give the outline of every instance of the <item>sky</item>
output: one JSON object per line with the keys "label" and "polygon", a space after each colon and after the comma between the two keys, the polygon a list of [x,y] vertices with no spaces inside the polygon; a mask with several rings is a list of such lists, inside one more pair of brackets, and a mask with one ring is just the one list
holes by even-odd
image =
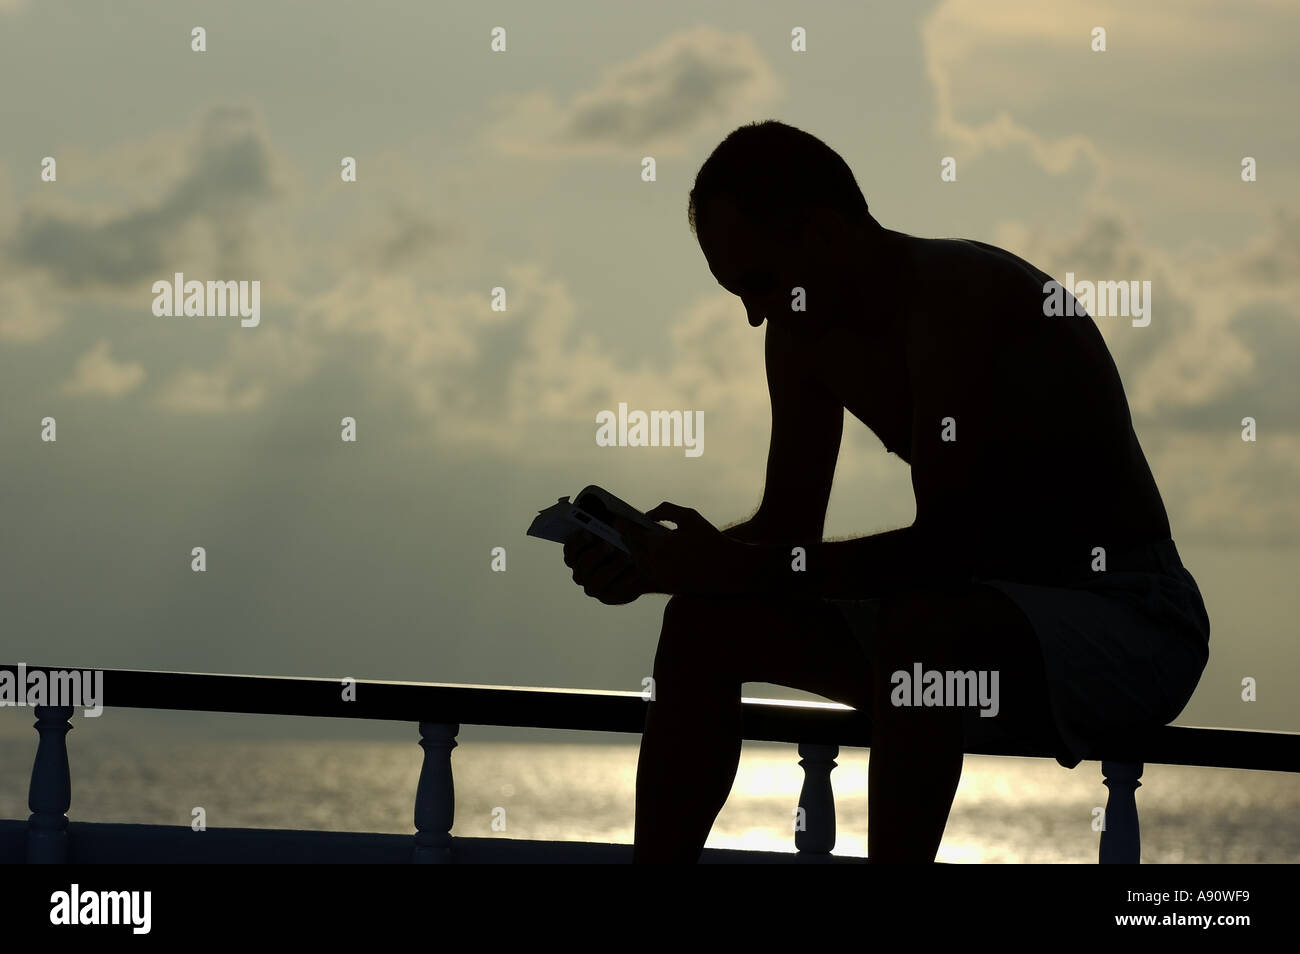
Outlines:
{"label": "sky", "polygon": [[[1002,245],[1056,276],[1152,282],[1152,323],[1096,319],[1117,363],[1184,562],[1201,585],[1212,621],[1211,661],[1180,723],[1298,731],[1300,484],[1300,202],[1294,54],[1300,7],[1286,2],[1116,2],[732,3],[70,3],[0,0],[0,593],[4,663],[639,690],[650,670],[665,596],[607,608],[573,586],[558,546],[523,535],[536,511],[595,482],[645,510],[664,500],[696,508],[718,526],[746,518],[760,500],[769,424],[761,340],[738,300],[716,285],[686,221],[687,194],[699,165],[730,130],[774,117],[816,135],[844,155],[880,223],[918,236],[961,236]],[[858,536],[908,524],[914,513],[907,467],[850,417],[827,522],[828,536]],[[261,322],[154,316],[152,284],[179,272],[200,280],[259,280]],[[595,415],[618,406],[704,411],[704,450],[597,446]],[[257,720],[259,734],[354,731],[337,722]],[[141,713],[141,733],[185,722]],[[748,694],[803,698],[798,691],[754,685]],[[17,715],[0,719],[0,732],[31,732]],[[341,179],[342,157],[356,158],[357,182]],[[206,572],[190,570],[194,546],[206,548]],[[357,441],[340,440],[342,418],[357,421]],[[255,721],[213,717],[213,733]],[[1242,441],[1243,417],[1257,419],[1257,441]],[[493,547],[506,548],[506,572],[491,570]],[[1242,701],[1245,677],[1258,680],[1258,700]],[[942,158],[956,159],[956,181],[941,180]],[[1245,156],[1256,159],[1257,181],[1241,180]],[[55,418],[57,441],[41,440],[44,418]],[[193,27],[206,30],[206,51],[191,49]],[[1092,50],[1094,27],[1106,29],[1106,51]],[[56,159],[56,181],[42,180],[44,157]],[[792,50],[793,29],[806,30],[806,51]]]}

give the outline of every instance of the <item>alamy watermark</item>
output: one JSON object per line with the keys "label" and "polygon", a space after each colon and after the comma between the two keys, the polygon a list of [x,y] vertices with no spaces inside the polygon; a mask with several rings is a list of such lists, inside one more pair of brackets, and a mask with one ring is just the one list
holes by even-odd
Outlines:
{"label": "alamy watermark", "polygon": [[1075,281],[1074,272],[1067,272],[1065,285],[1052,279],[1043,286],[1044,295],[1043,314],[1049,317],[1079,317],[1085,315],[1096,317],[1133,317],[1133,327],[1147,327],[1151,320],[1151,281]]}
{"label": "alamy watermark", "polygon": [[981,717],[996,717],[1000,709],[999,696],[999,672],[995,670],[944,671],[924,670],[920,662],[915,662],[911,671],[897,670],[891,675],[891,704],[897,707],[956,707],[979,706]]}
{"label": "alamy watermark", "polygon": [[152,307],[154,315],[160,317],[241,317],[241,327],[257,327],[260,322],[260,281],[185,281],[182,271],[174,274],[174,281],[160,280],[153,283],[152,290],[155,296]]}
{"label": "alamy watermark", "polygon": [[655,410],[648,412],[640,410],[628,411],[628,404],[620,402],[617,413],[611,410],[601,410],[596,415],[597,430],[595,435],[597,445],[603,447],[672,446],[685,448],[685,457],[699,457],[703,452],[704,411]]}
{"label": "alamy watermark", "polygon": [[71,883],[69,891],[56,891],[51,894],[50,924],[61,926],[89,925],[94,926],[117,925],[130,925],[134,934],[149,934],[151,929],[151,890],[115,891],[82,891],[78,883]]}
{"label": "alamy watermark", "polygon": [[36,669],[29,671],[24,663],[18,663],[15,672],[0,669],[0,707],[31,706],[84,708],[84,716],[93,718],[101,715],[103,710],[103,670],[48,670]]}

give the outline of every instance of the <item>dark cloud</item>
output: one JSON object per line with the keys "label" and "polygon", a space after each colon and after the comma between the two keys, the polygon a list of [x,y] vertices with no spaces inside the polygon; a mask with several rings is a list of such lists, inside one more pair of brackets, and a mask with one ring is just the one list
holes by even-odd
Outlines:
{"label": "dark cloud", "polygon": [[419,262],[424,259],[433,248],[443,240],[442,230],[429,218],[414,210],[395,205],[390,211],[390,229],[378,242],[374,252],[374,262],[378,268],[388,271],[397,270]]}
{"label": "dark cloud", "polygon": [[1118,218],[1099,216],[1088,220],[1079,232],[1054,251],[1054,257],[1076,273],[1081,278],[1090,278],[1094,275],[1117,276],[1135,274],[1142,269],[1142,257],[1134,247],[1127,227]]}
{"label": "dark cloud", "polygon": [[640,69],[611,87],[601,90],[575,109],[567,124],[563,137],[566,141],[636,146],[664,137],[690,132],[704,120],[724,113],[734,97],[759,77],[753,64],[719,61],[702,50],[684,47],[660,70]]}
{"label": "dark cloud", "polygon": [[1228,328],[1252,355],[1253,367],[1235,386],[1204,405],[1162,410],[1158,417],[1162,424],[1198,431],[1218,431],[1234,434],[1240,430],[1242,417],[1255,417],[1259,428],[1273,431],[1300,432],[1300,384],[1296,376],[1300,363],[1300,323],[1295,314],[1279,304],[1260,301],[1234,313]]}
{"label": "dark cloud", "polygon": [[220,106],[206,113],[197,138],[190,170],[172,185],[156,204],[124,213],[96,225],[30,209],[23,211],[16,232],[5,251],[14,263],[43,270],[68,290],[97,285],[122,287],[159,276],[170,268],[178,230],[197,219],[210,226],[220,254],[225,261],[237,260],[250,236],[248,220],[253,205],[273,195],[270,149],[263,135],[251,124],[251,111]]}
{"label": "dark cloud", "polygon": [[498,146],[509,152],[552,158],[580,155],[625,154],[629,150],[681,151],[690,136],[706,131],[717,132],[751,117],[756,107],[780,93],[781,83],[751,37],[701,25],[672,35],[628,61],[613,66],[585,90],[560,104],[547,92],[535,92],[510,105],[497,127]]}

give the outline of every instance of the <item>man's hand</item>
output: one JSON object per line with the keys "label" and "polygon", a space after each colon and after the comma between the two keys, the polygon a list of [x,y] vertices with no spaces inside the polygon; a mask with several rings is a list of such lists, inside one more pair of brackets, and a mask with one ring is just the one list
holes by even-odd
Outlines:
{"label": "man's hand", "polygon": [[677,528],[663,534],[651,534],[634,525],[621,529],[632,553],[644,592],[702,595],[731,595],[739,590],[741,567],[739,557],[746,545],[723,534],[695,510],[664,502],[646,513],[651,520],[673,522]]}
{"label": "man's hand", "polygon": [[[582,586],[586,594],[608,605],[620,605],[632,602],[645,592],[637,566],[627,554],[585,530],[580,530],[564,544],[564,561],[573,571],[572,577],[575,583]],[[616,517],[613,525],[628,540],[628,526]]]}

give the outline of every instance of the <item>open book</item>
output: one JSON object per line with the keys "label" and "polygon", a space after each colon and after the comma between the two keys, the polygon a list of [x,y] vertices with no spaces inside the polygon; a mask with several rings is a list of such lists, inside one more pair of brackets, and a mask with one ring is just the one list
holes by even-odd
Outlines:
{"label": "open book", "polygon": [[668,533],[668,529],[603,489],[593,485],[585,488],[571,501],[563,496],[553,505],[539,512],[528,529],[527,534],[542,539],[563,543],[580,530],[586,530],[621,550],[630,553],[621,533],[615,528],[615,517],[641,527],[650,533]]}

